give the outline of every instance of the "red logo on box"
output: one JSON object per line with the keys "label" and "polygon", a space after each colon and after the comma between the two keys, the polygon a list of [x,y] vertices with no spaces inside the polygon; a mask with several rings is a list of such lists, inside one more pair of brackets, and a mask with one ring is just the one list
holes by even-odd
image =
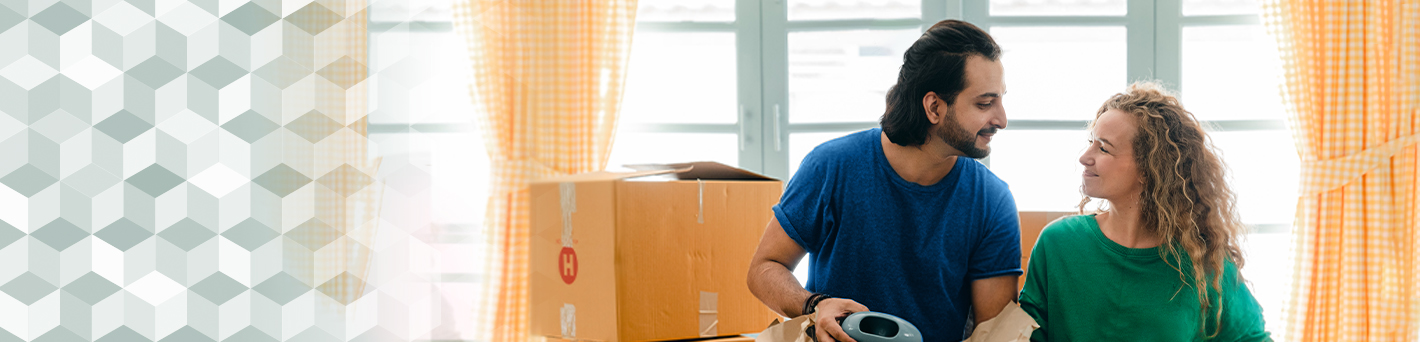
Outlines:
{"label": "red logo on box", "polygon": [[563,247],[558,258],[561,278],[567,284],[571,284],[575,281],[578,270],[577,256],[571,247]]}

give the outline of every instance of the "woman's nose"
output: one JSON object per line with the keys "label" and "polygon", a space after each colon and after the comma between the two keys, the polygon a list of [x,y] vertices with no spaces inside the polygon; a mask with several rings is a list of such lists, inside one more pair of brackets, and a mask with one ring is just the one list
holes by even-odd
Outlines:
{"label": "woman's nose", "polygon": [[1089,154],[1089,150],[1087,150],[1083,153],[1082,153],[1078,160],[1078,162],[1082,165],[1088,166],[1092,165],[1093,160],[1092,159]]}

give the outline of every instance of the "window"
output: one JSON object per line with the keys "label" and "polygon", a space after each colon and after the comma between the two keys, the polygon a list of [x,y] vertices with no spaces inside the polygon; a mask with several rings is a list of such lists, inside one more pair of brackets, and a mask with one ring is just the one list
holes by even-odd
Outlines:
{"label": "window", "polygon": [[381,221],[377,232],[379,240],[399,247],[389,249],[390,258],[405,264],[376,264],[370,272],[380,274],[382,268],[406,268],[427,281],[399,293],[430,298],[426,301],[410,299],[409,303],[429,303],[429,307],[408,307],[408,312],[420,326],[409,326],[411,332],[428,331],[427,340],[463,340],[471,337],[475,296],[481,292],[485,275],[483,217],[489,191],[489,163],[470,114],[476,110],[467,83],[471,73],[463,39],[453,32],[448,0],[386,1],[372,3],[370,10],[369,131],[372,155],[382,158],[378,178],[387,184],[381,204]]}
{"label": "window", "polygon": [[757,49],[758,42],[750,36],[757,33],[758,21],[747,19],[746,14],[758,9],[752,2],[716,0],[640,1],[637,15],[638,21],[629,62],[626,88],[618,129],[608,167],[613,168],[628,164],[681,162],[705,160],[752,168],[759,167],[758,140],[750,141],[760,133],[747,131],[759,128],[744,121],[759,108],[749,100],[756,96],[759,87],[751,87],[746,80],[757,78],[758,67],[746,53]]}

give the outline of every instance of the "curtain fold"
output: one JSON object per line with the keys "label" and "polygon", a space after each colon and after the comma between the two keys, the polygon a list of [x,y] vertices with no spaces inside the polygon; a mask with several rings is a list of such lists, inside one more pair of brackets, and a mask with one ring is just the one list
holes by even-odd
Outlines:
{"label": "curtain fold", "polygon": [[480,320],[476,338],[498,341],[528,341],[528,254],[529,231],[528,184],[535,178],[602,170],[609,157],[621,100],[636,11],[636,0],[547,1],[458,0],[456,6],[455,27],[468,43],[468,53],[475,75],[472,90],[481,112],[475,114],[491,163],[493,179],[485,223],[489,241],[487,295],[481,298],[475,317]]}
{"label": "curtain fold", "polygon": [[1291,115],[1288,121],[1303,165],[1294,233],[1294,278],[1283,322],[1285,341],[1420,341],[1420,229],[1417,198],[1417,143],[1420,139],[1420,29],[1420,2],[1397,0],[1357,1],[1319,0],[1271,0],[1264,2],[1264,22],[1281,47],[1286,76],[1283,92]]}

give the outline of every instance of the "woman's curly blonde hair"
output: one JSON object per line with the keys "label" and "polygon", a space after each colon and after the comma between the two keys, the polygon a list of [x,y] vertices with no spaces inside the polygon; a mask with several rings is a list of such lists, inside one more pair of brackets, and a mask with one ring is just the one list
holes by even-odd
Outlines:
{"label": "woman's curly blonde hair", "polygon": [[[1141,228],[1161,238],[1160,256],[1171,266],[1179,271],[1180,280],[1197,291],[1205,327],[1210,319],[1217,323],[1221,316],[1222,298],[1209,298],[1208,286],[1220,293],[1226,259],[1230,260],[1240,269],[1244,263],[1240,244],[1246,230],[1236,212],[1236,196],[1226,183],[1225,166],[1200,122],[1184,108],[1179,100],[1156,82],[1135,82],[1125,92],[1111,96],[1098,111],[1095,118],[1110,110],[1117,110],[1133,118],[1137,128],[1132,144],[1136,163],[1144,184],[1139,203]],[[1078,206],[1082,215],[1090,199],[1087,195]],[[1182,256],[1188,256],[1188,263],[1182,263]],[[1190,273],[1181,268],[1191,266]],[[1218,332],[1204,333],[1211,337]]]}

